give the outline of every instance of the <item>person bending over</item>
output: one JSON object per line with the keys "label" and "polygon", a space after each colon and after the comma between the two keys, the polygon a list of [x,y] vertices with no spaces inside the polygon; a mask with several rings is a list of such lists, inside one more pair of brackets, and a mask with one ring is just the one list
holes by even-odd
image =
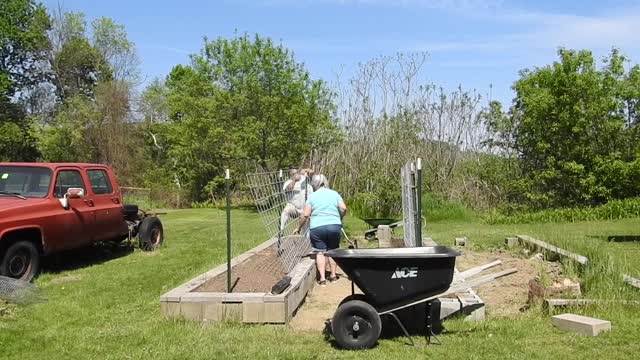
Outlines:
{"label": "person bending over", "polygon": [[308,194],[313,192],[312,186],[309,185],[308,176],[312,173],[312,169],[303,169],[301,172],[296,169],[291,169],[289,172],[289,179],[284,184],[282,189],[285,195],[287,202],[281,214],[280,221],[280,237],[290,218],[297,218],[302,214],[305,202]]}

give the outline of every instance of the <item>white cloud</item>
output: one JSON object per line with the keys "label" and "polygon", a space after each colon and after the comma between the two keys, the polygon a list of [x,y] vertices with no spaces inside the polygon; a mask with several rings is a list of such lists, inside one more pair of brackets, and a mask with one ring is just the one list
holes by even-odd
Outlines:
{"label": "white cloud", "polygon": [[492,16],[485,14],[474,16],[478,20],[488,21],[500,24],[508,24],[507,30],[511,30],[513,23],[526,30],[515,33],[502,34],[476,38],[471,40],[459,41],[434,42],[418,44],[412,49],[434,52],[459,52],[463,51],[480,52],[489,52],[502,50],[533,51],[551,49],[562,47],[597,50],[609,49],[613,46],[620,47],[623,51],[640,52],[640,44],[637,40],[637,36],[640,32],[640,9],[634,8],[625,11],[595,16],[587,16],[541,13],[537,12],[508,11],[498,13]]}

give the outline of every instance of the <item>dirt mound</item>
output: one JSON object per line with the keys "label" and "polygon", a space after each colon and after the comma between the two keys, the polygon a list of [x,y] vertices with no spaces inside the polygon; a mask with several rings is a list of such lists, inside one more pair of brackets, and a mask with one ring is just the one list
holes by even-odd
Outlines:
{"label": "dirt mound", "polygon": [[515,257],[510,253],[504,251],[486,252],[476,252],[464,251],[462,256],[458,257],[456,262],[457,268],[461,271],[497,260],[501,260],[503,264],[493,269],[500,269],[517,268],[518,272],[481,286],[474,289],[486,304],[486,311],[488,316],[510,316],[520,313],[520,309],[527,304],[529,295],[529,281],[544,273],[551,280],[559,280],[561,273],[561,264]]}

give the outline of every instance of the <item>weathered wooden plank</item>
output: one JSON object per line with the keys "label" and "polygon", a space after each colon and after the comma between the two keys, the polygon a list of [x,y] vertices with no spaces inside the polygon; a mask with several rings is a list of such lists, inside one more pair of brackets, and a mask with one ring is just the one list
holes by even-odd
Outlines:
{"label": "weathered wooden plank", "polygon": [[531,237],[526,235],[517,235],[516,237],[521,241],[534,245],[538,247],[558,254],[572,259],[583,265],[587,264],[588,260],[585,256],[579,255],[558,247],[537,239]]}
{"label": "weathered wooden plank", "polygon": [[580,306],[595,304],[613,304],[632,305],[636,305],[640,306],[640,301],[632,300],[614,300],[592,299],[545,299],[544,301],[547,308],[550,312],[554,310],[555,307]]}
{"label": "weathered wooden plank", "polygon": [[455,274],[453,280],[454,282],[461,281],[465,280],[465,279],[481,273],[483,271],[499,265],[503,263],[501,262],[503,261],[497,260],[496,261],[469,269]]}

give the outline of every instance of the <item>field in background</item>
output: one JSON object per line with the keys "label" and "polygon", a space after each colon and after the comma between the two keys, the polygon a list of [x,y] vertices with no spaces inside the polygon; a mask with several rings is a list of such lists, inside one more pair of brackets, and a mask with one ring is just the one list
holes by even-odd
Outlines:
{"label": "field in background", "polygon": [[[298,333],[281,326],[243,326],[235,324],[203,325],[189,322],[164,320],[159,313],[159,295],[225,260],[225,219],[223,211],[212,209],[172,211],[162,217],[166,232],[166,246],[154,253],[132,252],[120,250],[92,249],[49,260],[47,269],[35,282],[43,291],[48,301],[26,307],[0,305],[0,358],[15,359],[63,358],[68,359],[106,358],[202,359],[223,358],[312,358],[325,359],[366,357],[372,359],[427,358],[440,359],[492,358],[569,359],[602,358],[630,359],[640,352],[637,308],[620,306],[577,309],[572,311],[613,321],[613,332],[592,339],[560,331],[551,326],[548,316],[538,309],[533,309],[515,318],[493,318],[481,323],[470,323],[457,320],[445,322],[446,332],[439,337],[443,345],[424,348],[422,339],[416,338],[419,348],[405,346],[402,339],[383,339],[378,347],[365,353],[341,351],[333,348],[319,332]],[[606,237],[616,235],[640,235],[640,218],[567,224],[487,225],[476,219],[463,217],[463,220],[428,222],[426,234],[441,244],[451,245],[455,236],[468,236],[471,249],[495,249],[501,246],[506,235],[527,234],[591,257],[593,253],[603,255],[593,261],[607,271],[591,274],[589,292],[594,295],[638,298],[638,292],[627,288],[609,277],[607,272],[621,268],[640,278],[640,244],[636,242],[609,243]],[[238,254],[265,240],[262,223],[253,211],[233,210],[234,254]],[[344,225],[353,236],[367,228],[366,223],[349,216]]]}

